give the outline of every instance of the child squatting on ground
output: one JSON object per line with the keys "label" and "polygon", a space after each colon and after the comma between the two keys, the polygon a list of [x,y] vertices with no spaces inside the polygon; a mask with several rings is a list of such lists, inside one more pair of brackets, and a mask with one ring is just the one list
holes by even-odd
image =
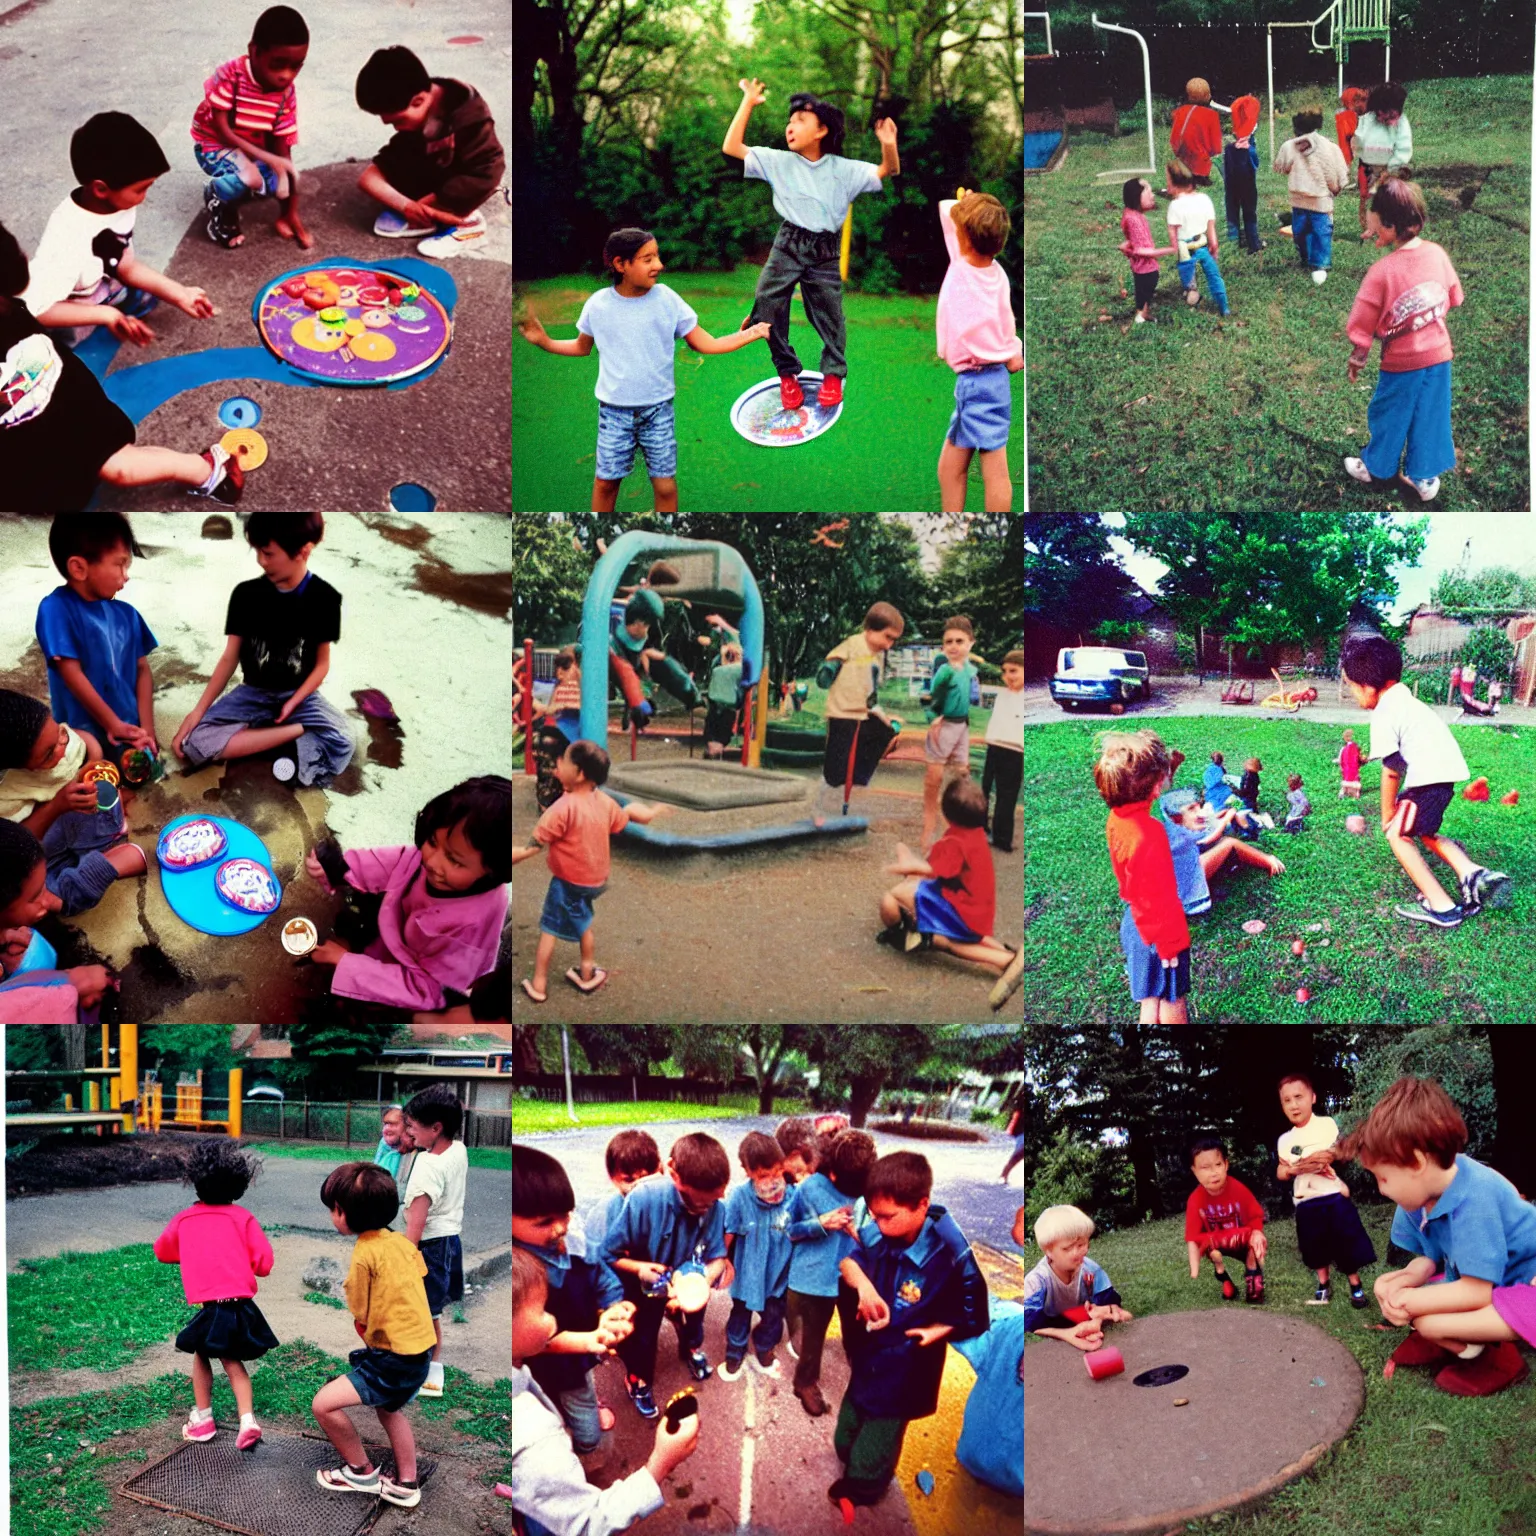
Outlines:
{"label": "child squatting on ground", "polygon": [[1199,1279],[1201,1257],[1209,1256],[1224,1300],[1233,1300],[1238,1291],[1226,1271],[1223,1255],[1231,1252],[1245,1259],[1245,1300],[1254,1304],[1264,1301],[1263,1262],[1267,1252],[1263,1209],[1251,1191],[1231,1174],[1224,1142],[1216,1138],[1201,1138],[1191,1146],[1191,1169],[1197,1184],[1186,1203],[1185,1236],[1191,1279]]}
{"label": "child squatting on ground", "polygon": [[1074,1206],[1050,1206],[1038,1214],[1033,1234],[1044,1255],[1025,1276],[1023,1299],[1026,1331],[1065,1342],[1086,1353],[1103,1347],[1105,1324],[1131,1321],[1134,1315],[1120,1306],[1121,1298],[1101,1266],[1086,1256],[1095,1223],[1087,1214]]}

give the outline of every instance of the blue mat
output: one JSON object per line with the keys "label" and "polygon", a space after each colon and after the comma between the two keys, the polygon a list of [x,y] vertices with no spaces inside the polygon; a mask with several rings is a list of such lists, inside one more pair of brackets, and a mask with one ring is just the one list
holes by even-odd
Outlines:
{"label": "blue mat", "polygon": [[[253,858],[271,871],[272,859],[260,837],[242,824],[225,817],[206,817],[222,829],[229,845],[219,858],[191,871],[170,871],[156,861],[166,899],[177,917],[198,931],[215,936],[232,936],[248,933],[278,913],[259,915],[244,912],[225,902],[218,894],[214,882],[215,872],[227,860],[240,857]],[[204,818],[200,812],[177,817],[163,828],[160,837],[185,823]]]}
{"label": "blue mat", "polygon": [[1024,164],[1027,169],[1040,169],[1046,166],[1063,138],[1062,131],[1027,132],[1024,136]]}

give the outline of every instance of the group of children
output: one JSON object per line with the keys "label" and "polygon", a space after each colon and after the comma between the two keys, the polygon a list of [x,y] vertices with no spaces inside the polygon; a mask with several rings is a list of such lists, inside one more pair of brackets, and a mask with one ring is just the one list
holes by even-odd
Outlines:
{"label": "group of children", "polygon": [[[343,1293],[364,1347],[350,1352],[348,1373],[328,1381],[312,1399],[312,1412],[343,1463],[317,1471],[316,1482],[327,1491],[377,1497],[401,1507],[415,1507],[421,1499],[413,1431],[403,1409],[416,1396],[444,1396],[441,1319],[444,1307],[463,1298],[461,1236],[468,1163],[460,1132],[463,1108],[449,1089],[434,1086],[386,1113],[379,1154],[373,1163],[347,1162],[329,1172],[319,1193],[337,1232],[356,1239]],[[257,1218],[239,1203],[259,1165],[236,1141],[219,1137],[204,1140],[191,1154],[187,1175],[198,1201],[174,1216],[152,1246],[159,1262],[179,1265],[185,1300],[199,1311],[176,1336],[176,1349],[192,1355],[193,1408],[181,1433],[188,1442],[210,1443],[219,1435],[212,1408],[213,1362],[223,1366],[240,1415],[235,1444],[241,1452],[254,1452],[262,1439],[248,1366],[280,1343],[257,1304],[258,1280],[272,1274],[275,1254]],[[387,1474],[374,1464],[347,1410],[358,1405],[374,1408],[393,1454],[394,1468]],[[403,1193],[396,1178],[401,1152],[415,1150]],[[407,1218],[404,1233],[390,1226],[403,1208]]]}
{"label": "group of children", "polygon": [[[116,880],[147,875],[151,854],[128,837],[123,795],[99,810],[94,771],[107,762],[131,783],[165,770],[154,715],[154,677],[149,657],[159,644],[141,614],[121,596],[139,547],[127,518],[114,512],[56,515],[49,533],[49,553],[64,582],[38,604],[37,641],[49,674],[50,703],[0,689],[0,930],[32,929],[50,911],[72,916],[96,906]],[[477,985],[494,974],[509,901],[511,783],[494,775],[471,778],[435,797],[416,817],[412,845],[346,851],[343,887],[356,918],[345,937],[331,937],[311,952],[311,962],[334,967],[332,994],[389,1008],[431,1011],[467,1005]],[[200,699],[177,728],[170,747],[191,773],[213,763],[279,750],[273,771],[280,780],[324,788],[348,766],[356,746],[344,715],[320,694],[340,632],[342,595],[308,566],[325,530],[323,514],[258,513],[248,519],[244,532],[263,575],[235,586],[229,601],[224,650]],[[0,985],[38,988],[50,967],[40,962]],[[306,871],[329,888],[330,879],[313,849],[306,856]],[[81,977],[85,991],[101,995],[100,977]],[[243,668],[244,684],[224,693],[237,668]]]}
{"label": "group of children", "polygon": [[[1501,1390],[1529,1374],[1516,1343],[1536,1344],[1536,1209],[1496,1170],[1465,1154],[1469,1135],[1459,1110],[1438,1082],[1400,1077],[1349,1135],[1341,1138],[1334,1119],[1314,1112],[1318,1096],[1306,1074],[1291,1072],[1278,1081],[1280,1104],[1290,1126],[1278,1137],[1276,1178],[1291,1187],[1299,1254],[1317,1280],[1309,1305],[1328,1306],[1334,1269],[1346,1275],[1352,1307],[1368,1307],[1361,1272],[1377,1261],[1376,1251],[1335,1163],[1356,1160],[1373,1175],[1381,1193],[1396,1204],[1389,1241],[1413,1257],[1404,1268],[1378,1274],[1372,1292],[1386,1324],[1412,1329],[1387,1360],[1382,1375],[1390,1380],[1400,1366],[1433,1366],[1436,1387],[1454,1395],[1479,1398]],[[1133,1320],[1102,1267],[1086,1256],[1094,1221],[1075,1206],[1053,1206],[1039,1213],[1034,1234],[1045,1255],[1025,1278],[1025,1328],[1088,1352],[1102,1346],[1105,1326]],[[1185,1235],[1191,1278],[1198,1278],[1202,1259],[1209,1259],[1225,1301],[1239,1294],[1226,1257],[1243,1260],[1245,1299],[1262,1304],[1267,1246],[1264,1205],[1230,1171],[1223,1141],[1210,1136],[1193,1142],[1189,1159],[1196,1184],[1186,1203]]]}
{"label": "group of children", "polygon": [[[200,321],[217,313],[208,293],[151,268],[133,251],[136,216],[156,180],[172,169],[155,135],[128,113],[107,110],[91,116],[70,139],[70,163],[77,185],[51,214],[31,261],[0,224],[0,502],[8,510],[66,510],[87,506],[100,481],[120,487],[170,483],[229,505],[238,501],[244,484],[240,462],[219,443],[198,454],[137,443],[135,426],[73,350],[100,326],[123,342],[147,347],[155,334],[143,318],[162,300]],[[433,77],[406,47],[376,49],[356,76],[356,104],[396,131],[360,177],[360,188],[381,207],[372,232],[387,238],[416,238],[420,253],[438,259],[454,257],[485,238],[483,206],[504,182],[505,161],[488,108],[477,90],[457,80]],[[223,248],[242,245],[239,211],[250,198],[271,195],[280,203],[276,231],[307,251],[315,243],[301,221],[294,148],[299,136],[295,81],[307,58],[310,31],[299,11],[276,5],[258,15],[246,53],[220,65],[206,81],[191,121],[193,157],[207,180],[203,195],[208,236]]]}
{"label": "group of children", "polygon": [[[732,1187],[726,1148],[706,1133],[683,1135],[672,1146],[663,1172],[657,1144],[644,1130],[622,1130],[607,1144],[606,1171],[616,1190],[577,1219],[571,1180],[557,1159],[532,1147],[514,1146],[512,1500],[533,1536],[596,1528],[620,1530],[661,1506],[660,1484],[698,1445],[697,1389],[713,1375],[735,1384],[744,1369],[776,1381],[785,1375],[775,1353],[781,1338],[794,1362],[792,1392],[812,1419],[831,1412],[819,1386],[826,1338],[835,1313],[852,1373],[837,1416],[832,1446],[843,1469],[826,1491],[834,1503],[873,1505],[886,1494],[910,1423],[936,1412],[948,1340],[960,1347],[977,1371],[957,1449],[959,1463],[986,1484],[1022,1495],[1022,1312],[990,1300],[966,1237],[943,1207],[932,1203],[932,1172],[924,1156],[906,1151],[879,1157],[872,1137],[852,1128],[821,1135],[805,1118],[743,1136],[738,1151],[743,1178]],[[625,1393],[642,1419],[658,1419],[656,1354],[662,1320],[670,1320],[688,1382],[661,1423],[646,1467],[599,1491],[586,1480],[615,1414],[599,1400],[594,1368],[612,1354],[623,1364]],[[712,1368],[704,1346],[706,1306],[712,1291],[730,1292],[724,1358]],[[1013,1234],[1022,1244],[1022,1207]]]}

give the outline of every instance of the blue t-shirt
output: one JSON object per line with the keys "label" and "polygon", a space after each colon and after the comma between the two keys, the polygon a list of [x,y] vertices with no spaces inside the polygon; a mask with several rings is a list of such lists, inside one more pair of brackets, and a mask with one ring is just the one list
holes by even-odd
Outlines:
{"label": "blue t-shirt", "polygon": [[55,658],[74,658],[107,706],[127,724],[153,726],[153,722],[140,722],[135,690],[138,660],[157,647],[157,641],[135,607],[120,599],[86,601],[66,585],[58,587],[39,603],[35,636],[47,663],[53,718],[94,734],[102,729],[70,690],[55,665]]}
{"label": "blue t-shirt", "polygon": [[974,1338],[957,1342],[954,1347],[976,1370],[976,1379],[968,1397],[956,1457],[962,1466],[983,1483],[1013,1497],[1023,1497],[1023,1388],[1021,1366],[1025,1331],[1023,1309],[1016,1303],[990,1297],[990,1330]]}
{"label": "blue t-shirt", "polygon": [[381,1135],[373,1160],[374,1164],[382,1167],[398,1180],[402,1151],[399,1146],[391,1147]]}
{"label": "blue t-shirt", "polygon": [[730,1289],[731,1297],[760,1314],[768,1297],[785,1295],[791,1259],[790,1227],[792,1190],[788,1187],[778,1204],[766,1204],[758,1198],[750,1179],[730,1190],[725,1201],[724,1231],[737,1234],[729,1255],[736,1274]]}
{"label": "blue t-shirt", "polygon": [[809,231],[839,232],[852,202],[859,194],[883,190],[877,165],[848,159],[836,154],[824,154],[815,162],[794,151],[755,146],[748,148],[744,161],[744,177],[764,180],[771,185],[773,207],[785,221]]}
{"label": "blue t-shirt", "polygon": [[698,326],[697,314],[668,286],[659,282],[641,297],[622,297],[613,285],[589,295],[576,322],[578,331],[593,337],[599,354],[599,373],[594,393],[599,401],[614,406],[636,408],[664,402],[675,397],[675,342]]}
{"label": "blue t-shirt", "polygon": [[818,1172],[811,1174],[791,1191],[791,1217],[789,1232],[792,1248],[788,1287],[803,1295],[834,1297],[839,1293],[839,1263],[853,1252],[855,1245],[850,1234],[823,1228],[817,1218],[850,1203],[826,1176]]}
{"label": "blue t-shirt", "polygon": [[1536,1207],[1522,1198],[1511,1182],[1495,1170],[1461,1153],[1455,1160],[1456,1176],[1431,1210],[1408,1211],[1399,1207],[1394,1217],[1390,1241],[1414,1255],[1431,1258],[1443,1268],[1447,1283],[1465,1277],[1485,1280],[1497,1287],[1529,1283],[1536,1275]]}
{"label": "blue t-shirt", "polygon": [[683,1206],[676,1187],[667,1176],[656,1175],[635,1186],[615,1217],[610,1209],[610,1225],[604,1237],[599,1258],[610,1266],[619,1258],[660,1263],[671,1269],[691,1260],[704,1264],[725,1256],[723,1201],[716,1201],[702,1218],[690,1215]]}
{"label": "blue t-shirt", "polygon": [[1212,901],[1208,883],[1200,861],[1201,843],[1195,834],[1171,817],[1165,817],[1164,824],[1173,858],[1175,877],[1180,901],[1186,915],[1192,916],[1205,913],[1211,909]]}

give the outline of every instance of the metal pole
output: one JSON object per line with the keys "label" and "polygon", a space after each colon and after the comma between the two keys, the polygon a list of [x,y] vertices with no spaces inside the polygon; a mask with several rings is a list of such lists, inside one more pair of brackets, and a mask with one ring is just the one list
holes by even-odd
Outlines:
{"label": "metal pole", "polygon": [[568,1029],[562,1025],[562,1055],[563,1059],[568,1117],[573,1123],[577,1122],[572,1093],[572,1084],[569,1054]]}
{"label": "metal pole", "polygon": [[[1147,171],[1156,174],[1156,159],[1154,141],[1152,97],[1150,85],[1150,64],[1147,44],[1142,34],[1132,29],[1100,21],[1095,13],[1091,13],[1091,24],[1095,29],[1106,30],[1130,36],[1136,39],[1141,49],[1144,69],[1144,89],[1147,120],[1147,140],[1148,144]],[[1109,174],[1120,175],[1124,173],[1115,172]]]}
{"label": "metal pole", "polygon": [[1269,135],[1270,147],[1269,156],[1271,165],[1273,165],[1275,154],[1274,123],[1275,119],[1275,103],[1273,79],[1273,27],[1266,27],[1267,74],[1269,107]]}
{"label": "metal pole", "polygon": [[531,637],[524,640],[524,700],[522,709],[524,730],[525,775],[533,775],[537,772],[533,749],[532,709],[533,687],[534,643]]}

